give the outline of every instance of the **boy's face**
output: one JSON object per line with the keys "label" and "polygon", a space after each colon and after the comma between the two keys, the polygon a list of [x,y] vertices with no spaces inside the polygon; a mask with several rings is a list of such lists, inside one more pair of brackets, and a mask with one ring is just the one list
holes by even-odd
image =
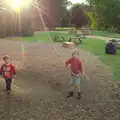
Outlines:
{"label": "boy's face", "polygon": [[78,58],[79,56],[77,52],[76,51],[73,55],[73,58]]}
{"label": "boy's face", "polygon": [[4,63],[8,63],[6,64],[10,63],[10,58],[6,58],[4,61],[6,62]]}

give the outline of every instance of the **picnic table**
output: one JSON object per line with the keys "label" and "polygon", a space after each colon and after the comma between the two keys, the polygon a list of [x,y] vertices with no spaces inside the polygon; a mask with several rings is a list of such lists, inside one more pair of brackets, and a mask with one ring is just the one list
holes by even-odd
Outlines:
{"label": "picnic table", "polygon": [[116,41],[116,48],[119,49],[120,49],[120,39],[114,41]]}
{"label": "picnic table", "polygon": [[82,35],[85,39],[86,38],[85,34],[83,33],[85,32],[83,32],[79,30],[79,31],[76,32],[76,37],[82,37]]}
{"label": "picnic table", "polygon": [[120,44],[120,39],[116,40],[115,40],[117,44]]}

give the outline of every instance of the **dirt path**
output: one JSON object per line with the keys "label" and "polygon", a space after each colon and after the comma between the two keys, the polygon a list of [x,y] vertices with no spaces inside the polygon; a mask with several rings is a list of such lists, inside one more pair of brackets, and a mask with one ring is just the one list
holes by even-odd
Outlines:
{"label": "dirt path", "polygon": [[1,49],[0,56],[1,56],[7,53],[12,56],[13,62],[17,67],[17,77],[14,81],[13,90],[13,94],[10,96],[5,95],[4,91],[3,81],[1,78],[0,83],[0,119],[3,120],[120,120],[119,111],[120,107],[120,103],[119,98],[120,100],[119,84],[111,80],[111,72],[100,63],[96,57],[85,51],[80,50],[80,56],[84,63],[85,67],[87,73],[90,78],[89,82],[85,80],[82,81],[83,98],[80,100],[75,99],[77,98],[66,99],[66,96],[68,88],[67,81],[68,83],[69,76],[68,72],[65,68],[56,54],[52,47],[56,47],[59,52],[64,60],[68,59],[71,55],[71,50],[63,48],[58,44],[50,45],[52,44],[28,43],[24,43],[26,55],[25,60],[21,59],[21,42],[16,42],[4,40],[1,40],[0,49]]}

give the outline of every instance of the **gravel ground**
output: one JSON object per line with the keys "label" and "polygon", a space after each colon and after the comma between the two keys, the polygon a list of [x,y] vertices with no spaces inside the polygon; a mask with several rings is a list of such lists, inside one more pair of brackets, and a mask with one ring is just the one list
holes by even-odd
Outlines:
{"label": "gravel ground", "polygon": [[[5,40],[1,40],[0,49],[0,56],[3,56],[5,54],[9,54],[12,58],[12,62],[16,65],[17,69],[17,76],[13,82],[13,93],[9,96],[4,93],[4,81],[0,78],[0,120],[120,120],[120,116],[119,112],[120,108],[120,92],[119,88],[120,86],[118,82],[112,80],[111,76],[111,72],[108,68],[101,64],[97,57],[87,52],[80,49],[80,56],[84,63],[86,73],[87,73],[91,81],[82,80],[81,85],[83,92],[83,96],[81,100],[77,100],[75,97],[68,99],[66,99],[68,88],[68,84],[67,84],[69,77],[68,71],[66,69],[63,65],[60,59],[56,54],[52,47],[56,47],[59,52],[64,60],[68,59],[71,55],[71,49],[62,48],[60,44],[56,44],[50,45],[52,44],[36,43],[25,43]],[[21,45],[24,44],[25,52],[25,56],[23,59],[21,56]]]}

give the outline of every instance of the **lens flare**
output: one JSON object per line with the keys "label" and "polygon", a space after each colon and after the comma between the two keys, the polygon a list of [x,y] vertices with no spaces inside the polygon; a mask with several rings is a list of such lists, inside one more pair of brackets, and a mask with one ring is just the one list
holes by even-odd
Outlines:
{"label": "lens flare", "polygon": [[9,3],[12,9],[16,12],[20,12],[21,9],[28,6],[30,1],[31,0],[10,0]]}

